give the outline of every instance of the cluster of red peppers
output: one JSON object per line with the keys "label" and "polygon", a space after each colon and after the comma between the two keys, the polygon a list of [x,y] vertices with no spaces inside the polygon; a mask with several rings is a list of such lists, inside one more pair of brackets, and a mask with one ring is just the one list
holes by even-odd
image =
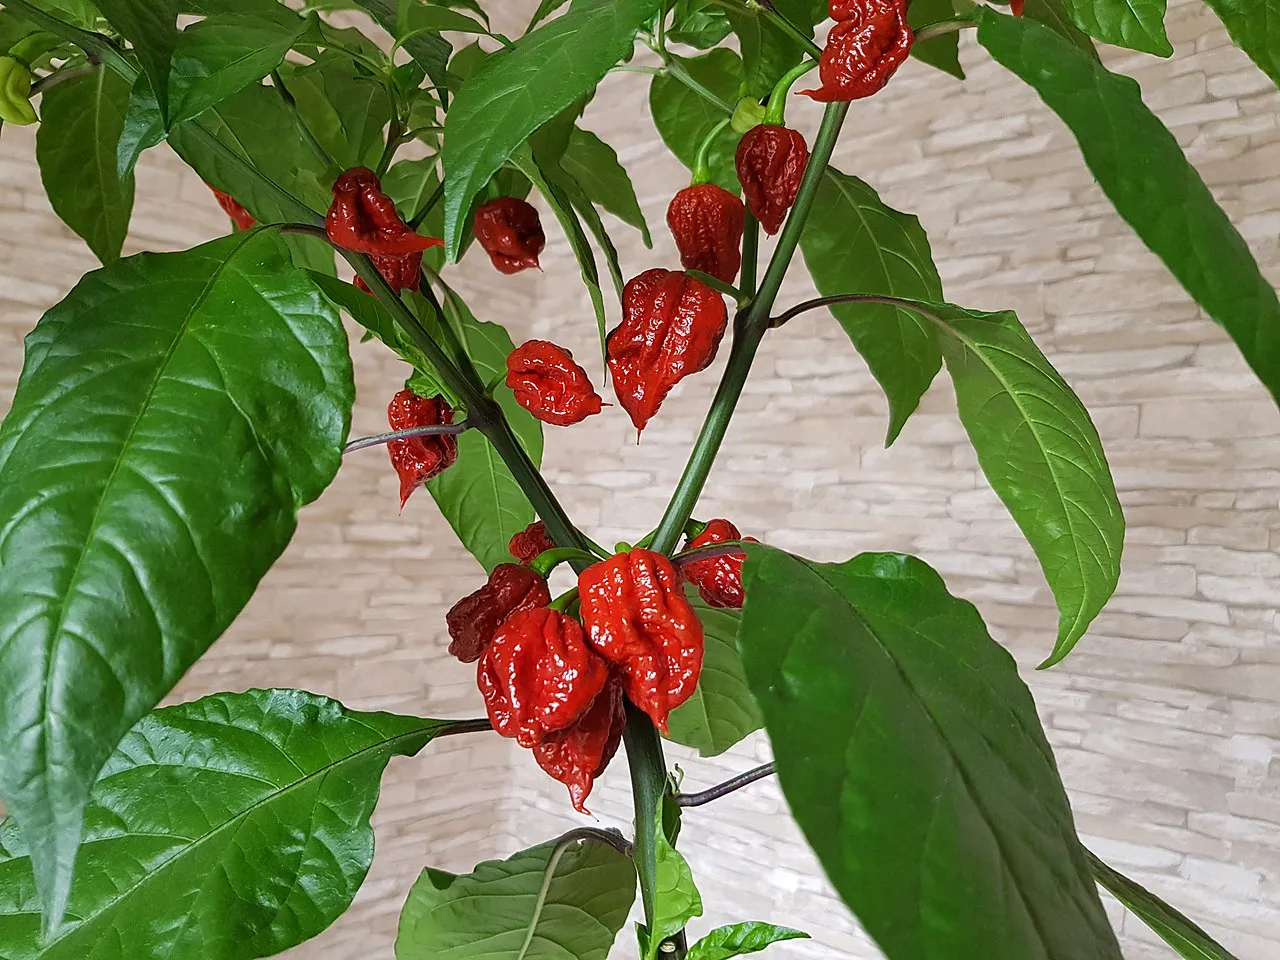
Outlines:
{"label": "cluster of red peppers", "polygon": [[837,23],[831,28],[819,62],[820,88],[801,92],[820,102],[847,101],[868,97],[881,90],[909,55],[913,40],[913,33],[907,21],[908,0],[830,0],[830,16]]}

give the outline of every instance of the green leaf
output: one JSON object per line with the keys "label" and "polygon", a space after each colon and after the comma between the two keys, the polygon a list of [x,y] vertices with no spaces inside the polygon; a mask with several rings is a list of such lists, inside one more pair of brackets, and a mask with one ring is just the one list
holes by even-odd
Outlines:
{"label": "green leaf", "polygon": [[[941,299],[942,289],[926,235],[917,218],[886,206],[868,184],[831,166],[820,184],[818,196],[801,239],[801,249],[816,287],[823,295],[832,296],[852,291],[925,299]],[[886,447],[895,440],[942,365],[937,333],[929,322],[907,309],[863,303],[834,306],[830,310],[849,336],[888,397],[890,412]]]}
{"label": "green leaf", "polygon": [[598,211],[574,179],[562,169],[556,172],[555,183],[558,188],[568,200],[572,208],[594,238],[604,256],[620,307],[623,299],[626,280],[622,275],[618,251]]}
{"label": "green leaf", "polygon": [[1132,880],[1116,871],[1086,849],[1094,879],[1144,922],[1185,960],[1236,960],[1236,958],[1191,920]]}
{"label": "green leaf", "polygon": [[1207,4],[1221,19],[1232,39],[1276,84],[1280,85],[1280,0],[1206,0]]}
{"label": "green leaf", "polygon": [[301,120],[342,170],[357,166],[375,167],[384,147],[383,130],[391,119],[392,107],[385,86],[376,79],[366,74],[349,57],[326,51],[313,63],[302,65],[286,64],[282,71],[288,91],[295,99]]}
{"label": "green leaf", "polygon": [[451,262],[460,256],[464,222],[474,197],[523,142],[538,128],[595,87],[610,69],[631,52],[638,28],[656,13],[661,0],[579,0],[568,13],[543,25],[485,61],[475,75],[459,90],[447,116],[443,160],[446,182],[444,239]]}
{"label": "green leaf", "polygon": [[272,232],[260,230],[230,236],[181,253],[137,255],[85,276],[65,299],[47,313],[26,340],[26,360],[12,407],[0,430],[0,673],[8,694],[0,703],[0,784],[8,810],[23,826],[46,914],[56,920],[65,904],[86,798],[99,770],[129,728],[153,707],[233,620],[294,533],[298,508],[316,498],[334,476],[348,430],[354,391],[345,334],[337,316]]}
{"label": "green leaf", "polygon": [[129,96],[117,147],[117,177],[120,184],[130,180],[138,159],[144,151],[157,145],[165,139],[166,133],[154,93],[145,74],[140,74],[134,83]]}
{"label": "green leaf", "polygon": [[1088,34],[1104,42],[1165,57],[1172,56],[1173,50],[1163,27],[1167,0],[1063,0],[1063,5],[1076,24]]}
{"label": "green leaf", "polygon": [[739,640],[748,679],[764,714],[781,785],[793,815],[844,901],[890,960],[950,957],[989,960],[1122,960],[1097,894],[1066,796],[1032,700],[1010,655],[990,638],[974,606],[950,595],[938,575],[920,560],[899,554],[864,554],[841,564],[820,564],[749,542],[744,573],[746,600]]}
{"label": "green leaf", "polygon": [[41,944],[31,860],[12,818],[0,825],[0,953],[11,960],[81,960],[88,958],[242,960],[274,954],[320,933],[349,906],[369,867],[375,842],[369,820],[377,799],[381,774],[391,755],[411,755],[452,726],[449,722],[345,710],[337,701],[294,690],[254,690],[237,694],[225,693],[148,713],[126,737],[103,769],[87,807],[84,845],[71,893],[68,922]]}
{"label": "green leaf", "polygon": [[988,9],[983,12],[978,37],[996,60],[1032,85],[1075,134],[1090,170],[1122,216],[1210,316],[1224,327],[1274,398],[1280,399],[1280,307],[1275,290],[1259,270],[1246,244],[1181,151],[1174,137],[1142,102],[1137,82],[1112,72],[1041,24],[995,14]]}
{"label": "green leaf", "polygon": [[747,684],[736,642],[740,616],[739,611],[709,607],[697,597],[696,589],[688,588],[689,598],[703,625],[705,642],[703,667],[694,695],[670,714],[667,740],[698,750],[701,756],[708,757],[720,755],[763,725],[763,719]]}
{"label": "green leaf", "polygon": [[489,35],[489,30],[485,25],[466,15],[449,8],[418,3],[409,5],[402,32],[405,36],[416,31],[443,32],[445,31]]}
{"label": "green leaf", "polygon": [[730,958],[758,952],[777,942],[795,939],[809,939],[809,934],[792,928],[755,921],[749,921],[715,928],[690,948],[686,960],[726,960]]}
{"label": "green leaf", "polygon": [[130,96],[130,84],[116,72],[101,68],[90,74],[53,86],[44,93],[41,107],[42,121],[37,132],[36,153],[45,190],[57,215],[82,238],[104,264],[118,259],[127,233],[134,199],[134,183],[131,171],[122,177],[118,169],[117,154]]}
{"label": "green leaf", "polygon": [[723,9],[712,4],[711,0],[677,0],[673,8],[674,15],[666,36],[670,42],[683,44],[704,50],[715,47],[729,35],[733,29]]}
{"label": "green leaf", "polygon": [[668,841],[662,828],[661,813],[659,809],[659,821],[656,833],[655,914],[652,930],[642,927],[643,960],[654,960],[659,956],[662,942],[683,930],[691,919],[702,916],[703,904],[687,861]]}
{"label": "green leaf", "polygon": [[[912,45],[911,52],[912,56],[962,81],[965,75],[958,58],[959,33],[952,31]],[[912,0],[908,8],[908,22],[913,31],[918,32],[921,28],[956,16],[952,0]]]}
{"label": "green leaf", "polygon": [[781,77],[805,57],[806,52],[793,38],[783,32],[757,7],[724,6],[723,10],[738,38],[744,67],[747,94],[757,99],[767,97]]}
{"label": "green leaf", "polygon": [[559,845],[553,841],[525,850],[506,860],[482,862],[469,874],[461,876],[434,869],[426,869],[415,883],[401,913],[395,955],[400,960],[605,960],[635,898],[635,872],[631,860],[607,844],[595,840]]}
{"label": "green leaf", "polygon": [[402,46],[421,67],[446,100],[449,88],[448,65],[452,49],[451,44],[437,33],[425,32],[407,35],[399,21],[399,11],[409,5],[404,0],[355,0],[359,5],[369,13],[378,24],[402,42]]}
{"label": "green leaf", "polygon": [[1024,18],[1042,23],[1085,52],[1093,59],[1098,60],[1097,50],[1089,36],[1078,28],[1067,14],[1063,6],[1064,0],[1026,0],[1023,13]]}
{"label": "green leaf", "polygon": [[652,248],[652,239],[631,180],[626,170],[622,166],[614,149],[592,132],[575,127],[571,134],[567,148],[559,164],[577,183],[590,200],[640,232],[646,248]]}
{"label": "green leaf", "polygon": [[395,322],[391,315],[376,298],[346,281],[330,275],[312,273],[311,278],[333,305],[347,312],[353,319],[417,370],[434,374],[432,367],[421,352]]}
{"label": "green leaf", "polygon": [[157,94],[160,115],[167,128],[169,122],[168,92],[171,61],[178,39],[177,19],[178,7],[175,0],[96,0],[98,8],[114,29],[132,44],[136,55]]}
{"label": "green leaf", "polygon": [[[725,102],[729,108],[722,111],[676,78],[667,74],[655,76],[650,87],[650,110],[655,125],[665,144],[687,168],[693,169],[699,148],[716,125],[732,114],[733,107],[737,102],[744,75],[742,61],[735,52],[721,48],[694,59],[673,58],[678,68],[683,68],[695,81]],[[709,166],[713,181],[736,195],[740,192],[734,161],[739,136],[727,127],[713,141],[708,154]]]}
{"label": "green leaf", "polygon": [[544,19],[564,5],[569,0],[541,0],[528,26],[528,30],[532,30],[540,21]]}
{"label": "green leaf", "polygon": [[210,107],[265,77],[280,65],[295,42],[308,29],[308,21],[276,6],[279,13],[270,17],[246,13],[229,13],[207,17],[181,32],[173,55],[169,94],[171,124],[194,118]]}

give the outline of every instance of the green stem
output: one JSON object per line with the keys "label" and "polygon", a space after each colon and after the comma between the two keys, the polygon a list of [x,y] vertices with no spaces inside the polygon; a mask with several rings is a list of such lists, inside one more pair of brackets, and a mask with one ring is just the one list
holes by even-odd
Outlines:
{"label": "green stem", "polygon": [[809,72],[818,65],[816,60],[807,60],[782,76],[771,93],[764,121],[765,125],[780,126],[785,126],[785,106],[790,89],[798,79]]}
{"label": "green stem", "polygon": [[30,97],[34,97],[62,83],[92,74],[92,73],[101,68],[96,64],[88,63],[76,67],[59,69],[40,78],[33,83],[29,93]]}
{"label": "green stem", "polygon": [[421,209],[416,212],[408,222],[409,227],[416,231],[443,197],[445,188],[442,182],[427,200]]}
{"label": "green stem", "polygon": [[104,35],[84,30],[50,15],[25,0],[4,0],[4,7],[79,47],[92,57],[97,59],[132,82],[137,78],[139,71],[124,55],[118,46],[109,38]]}
{"label": "green stem", "polygon": [[976,29],[977,25],[971,14],[959,18],[937,22],[924,27],[915,33],[913,43],[921,43],[938,36],[967,29]]}
{"label": "green stem", "polygon": [[849,108],[849,102],[828,104],[798,195],[759,289],[749,308],[735,323],[735,334],[727,367],[683,474],[655,534],[652,550],[670,554],[693,512],[723,440],[759,345],[770,324],[770,313],[796,249]]}
{"label": "green stem", "polygon": [[336,167],[336,162],[316,137],[298,110],[296,100],[287,87],[279,71],[271,71],[272,84],[292,113],[298,126],[311,149],[318,159],[327,167]]}
{"label": "green stem", "polygon": [[759,222],[748,208],[745,217],[745,225],[742,249],[743,262],[739,286],[743,296],[749,301],[755,296],[757,279],[759,240]]}
{"label": "green stem", "polygon": [[821,54],[822,50],[808,35],[772,6],[771,0],[756,0],[755,5],[783,32],[791,37],[817,59]]}
{"label": "green stem", "polygon": [[666,73],[716,106],[731,117],[735,110],[735,105],[729,103],[708,89],[691,76],[678,61],[668,58],[665,63]]}
{"label": "green stem", "polygon": [[743,290],[702,271],[693,269],[685,270],[686,275],[696,279],[717,291],[732,298],[735,302],[737,310],[746,306],[749,299],[745,294]]}
{"label": "green stem", "polygon": [[404,142],[402,138],[403,127],[398,117],[393,117],[389,124],[385,148],[377,163],[375,171],[380,178],[385,175],[391,164],[398,149]]}
{"label": "green stem", "polygon": [[659,733],[648,716],[627,701],[627,724],[623,735],[631,777],[635,819],[634,858],[638,876],[646,924],[650,930],[654,929],[656,906],[657,834],[661,821],[659,811],[668,786],[665,763]]}
{"label": "green stem", "polygon": [[715,125],[706,136],[700,145],[694,163],[691,185],[695,186],[708,183],[711,179],[708,159],[711,148],[715,140],[731,121],[731,118],[726,118]]}

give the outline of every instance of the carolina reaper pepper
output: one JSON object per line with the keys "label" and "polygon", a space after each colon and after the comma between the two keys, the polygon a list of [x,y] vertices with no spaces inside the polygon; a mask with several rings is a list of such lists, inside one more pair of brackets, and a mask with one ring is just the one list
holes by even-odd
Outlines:
{"label": "carolina reaper pepper", "polygon": [[654,415],[668,393],[682,378],[705,369],[714,359],[729,318],[721,295],[697,279],[675,271],[652,269],[632,279],[624,289],[623,320],[607,337],[607,358],[617,396],[639,433]]}
{"label": "carolina reaper pepper", "polygon": [[568,787],[573,806],[579,813],[589,813],[584,804],[592,789],[595,779],[601,775],[616,752],[626,725],[626,719],[622,689],[616,679],[611,678],[583,717],[565,730],[550,735],[533,749],[535,760],[545,772]]}
{"label": "carolina reaper pepper", "polygon": [[[745,597],[742,585],[741,573],[745,557],[742,553],[689,561],[683,564],[682,571],[687,580],[697,588],[703,600],[713,607],[726,608],[741,608]],[[693,549],[719,543],[744,539],[735,525],[725,519],[714,519],[709,522],[701,533],[687,543],[686,549]],[[744,538],[749,542],[759,542],[754,538]]]}
{"label": "carolina reaper pepper", "polygon": [[1010,5],[1011,13],[1015,16],[1021,17],[1024,14],[1025,0],[1010,0]]}
{"label": "carolina reaper pepper", "polygon": [[745,224],[745,207],[740,199],[715,183],[703,182],[681,189],[672,200],[667,211],[667,222],[680,253],[682,266],[687,270],[699,270],[729,284],[735,280],[741,267],[741,247]]}
{"label": "carolina reaper pepper", "polygon": [[797,131],[783,126],[765,124],[753,127],[740,140],[735,157],[736,171],[750,209],[768,235],[774,235],[778,232],[795,200],[810,155],[804,136]]}
{"label": "carolina reaper pepper", "polygon": [[526,566],[504,563],[495,567],[484,586],[456,603],[445,616],[450,639],[449,652],[462,662],[469,663],[478,660],[502,623],[518,612],[547,606],[551,599],[545,579]]}
{"label": "carolina reaper pepper", "polygon": [[569,351],[547,341],[530,340],[518,347],[508,356],[506,384],[513,390],[517,402],[541,421],[560,426],[572,425],[601,412],[603,404],[584,369],[574,361]]}
{"label": "carolina reaper pepper", "polygon": [[554,543],[547,533],[545,523],[541,521],[535,521],[523,530],[512,536],[509,542],[509,552],[522,564],[529,564],[542,553],[555,547]]}
{"label": "carolina reaper pepper", "polygon": [[585,715],[608,681],[608,664],[587,645],[581,625],[570,616],[546,607],[517,612],[500,626],[478,662],[477,681],[494,729],[503,736],[515,738],[520,745],[530,748],[544,741],[549,734],[569,728]]}
{"label": "carolina reaper pepper", "polygon": [[381,191],[379,178],[373,171],[362,166],[344,172],[333,185],[333,202],[326,217],[326,231],[329,238],[336,246],[358,253],[391,257],[401,257],[443,244],[441,240],[420,235],[409,228],[400,217],[392,200]]}
{"label": "carolina reaper pepper", "polygon": [[840,0],[831,4],[832,15],[839,21],[831,30],[819,60],[820,89],[801,92],[820,102],[845,101],[868,97],[879,91],[907,58],[913,41],[913,33],[907,21],[907,0]]}
{"label": "carolina reaper pepper", "polygon": [[489,256],[495,268],[508,275],[532,268],[539,268],[539,255],[545,247],[545,235],[536,209],[526,201],[513,197],[503,197],[488,202],[477,209],[474,219],[474,230],[477,241]]}
{"label": "carolina reaper pepper", "polygon": [[679,574],[665,556],[639,547],[590,566],[578,576],[583,623],[591,646],[614,666],[628,698],[665,732],[669,712],[687,700],[696,687],[702,665],[704,641],[702,625],[685,596]]}
{"label": "carolina reaper pepper", "polygon": [[[401,510],[412,493],[418,486],[452,466],[458,455],[457,438],[452,435],[430,435],[394,440],[387,444],[391,461],[400,479]],[[395,395],[388,406],[388,421],[393,430],[403,430],[422,426],[453,424],[454,413],[442,396],[426,399],[405,388]]]}
{"label": "carolina reaper pepper", "polygon": [[233,222],[237,230],[250,230],[256,225],[256,221],[252,214],[233,197],[229,194],[207,183],[206,184],[213,193],[218,204]]}
{"label": "carolina reaper pepper", "polygon": [[[370,258],[374,266],[393,291],[398,293],[406,289],[416,291],[420,290],[422,251],[418,251],[400,256],[371,254]],[[361,277],[355,276],[354,285],[365,292],[373,294],[371,290]]]}

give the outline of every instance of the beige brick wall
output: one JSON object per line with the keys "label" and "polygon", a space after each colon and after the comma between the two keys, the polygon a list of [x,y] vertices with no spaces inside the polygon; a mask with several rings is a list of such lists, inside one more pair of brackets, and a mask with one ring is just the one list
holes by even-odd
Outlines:
{"label": "beige brick wall", "polygon": [[[872,183],[893,206],[921,215],[951,301],[978,308],[1014,308],[1093,412],[1107,448],[1130,525],[1122,583],[1113,602],[1065,664],[1045,673],[1032,668],[1051,646],[1056,616],[1035,560],[979,473],[942,377],[891,451],[882,450],[885,401],[837,326],[813,313],[768,338],[698,515],[733,517],[747,533],[823,560],[871,549],[909,549],[936,565],[954,592],[978,603],[996,636],[1015,653],[1038,700],[1084,833],[1097,851],[1193,915],[1245,960],[1266,960],[1280,952],[1280,645],[1276,638],[1280,533],[1280,415],[1218,327],[1207,321],[1107,205],[1060,122],[965,38],[965,85],[911,63],[879,97],[855,105],[836,163]],[[236,625],[189,674],[176,696],[265,685],[305,686],[359,707],[446,717],[478,713],[470,672],[443,655],[443,611],[480,576],[423,495],[397,517],[394,479],[381,452],[353,455],[325,496],[305,511],[297,538]],[[456,739],[391,765],[378,815],[378,856],[353,911],[292,956],[328,960],[389,956],[398,905],[423,864],[461,870],[583,822],[527,756],[495,738]],[[1273,278],[1280,282],[1280,99],[1199,2],[1174,0],[1168,24],[1178,52],[1171,61],[1114,54],[1109,61],[1137,77]],[[823,880],[771,783],[687,814],[684,846],[703,887],[707,926],[751,918],[790,923],[813,932],[815,941],[775,947],[773,957],[877,956]],[[637,536],[655,523],[705,411],[722,363],[678,388],[638,445],[618,408],[574,430],[549,429],[546,474],[576,519],[600,541]],[[6,127],[0,141],[0,387],[8,397],[20,367],[21,337],[94,261],[47,208],[32,158],[31,132]],[[457,272],[478,316],[508,324],[516,338],[548,336],[593,359],[595,326],[564,242],[553,236],[542,275],[500,278],[473,256]],[[661,215],[686,174],[657,145],[647,115],[644,76],[613,76],[585,122],[616,146],[636,179],[658,246],[650,253],[618,225],[625,273],[674,262]],[[162,147],[143,160],[131,249],[176,249],[218,234],[226,223],[202,186]],[[356,345],[358,435],[381,429],[383,405],[405,369],[374,345]],[[759,737],[714,762],[671,751],[694,787],[713,783],[768,756]],[[625,825],[629,806],[625,763],[617,762],[592,799],[601,823]],[[1116,911],[1128,960],[1171,958],[1134,919]],[[809,292],[799,270],[783,295],[789,302]],[[813,110],[796,112],[792,121],[814,130]],[[617,953],[632,951],[626,930]]]}

